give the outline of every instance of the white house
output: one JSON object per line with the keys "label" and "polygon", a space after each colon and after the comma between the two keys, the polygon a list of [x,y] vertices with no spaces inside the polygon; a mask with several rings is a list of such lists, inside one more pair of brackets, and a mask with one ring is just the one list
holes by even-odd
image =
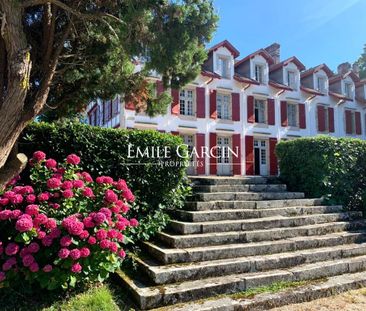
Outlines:
{"label": "white house", "polygon": [[[239,60],[239,51],[226,40],[208,49],[208,58],[202,67],[202,72],[194,81],[181,90],[171,90],[173,101],[166,114],[151,118],[142,113],[136,113],[133,106],[127,103],[122,104],[119,96],[112,101],[97,100],[89,104],[87,111],[89,124],[107,127],[134,129],[153,129],[181,136],[189,147],[199,150],[204,146],[215,147],[215,156],[200,154],[192,160],[195,164],[188,169],[189,174],[204,175],[277,175],[278,167],[274,150],[278,141],[323,134],[339,137],[349,137],[366,138],[366,80],[359,80],[357,66],[346,63],[339,65],[336,75],[324,64],[305,70],[305,66],[294,56],[280,62],[280,46],[276,43],[264,49],[259,50]],[[158,92],[163,90],[158,74],[149,78],[156,83]],[[221,147],[228,147],[238,152],[227,152],[228,148]]]}

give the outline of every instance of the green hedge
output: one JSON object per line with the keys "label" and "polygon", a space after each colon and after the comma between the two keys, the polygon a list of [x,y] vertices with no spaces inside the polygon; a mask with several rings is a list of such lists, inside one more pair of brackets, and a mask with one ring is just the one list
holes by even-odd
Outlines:
{"label": "green hedge", "polygon": [[[159,160],[155,158],[132,159],[128,157],[128,145],[138,146],[143,150],[147,147],[168,147],[173,151],[184,142],[180,137],[151,130],[142,131],[134,130],[109,129],[89,126],[79,123],[66,122],[64,123],[32,123],[24,131],[19,141],[19,150],[30,157],[34,151],[39,150],[46,152],[47,156],[59,161],[64,159],[69,153],[76,153],[82,158],[81,166],[94,176],[107,175],[117,179],[121,178],[125,179],[137,198],[134,210],[140,220],[144,218],[145,222],[141,222],[142,238],[147,238],[167,223],[167,217],[163,210],[169,207],[182,205],[186,194],[189,192],[186,181],[185,166],[165,166],[157,165]],[[177,162],[182,160],[176,153],[172,151],[171,156],[167,161]],[[137,162],[144,165],[136,165]]]}
{"label": "green hedge", "polygon": [[279,160],[280,170],[280,177],[288,186],[289,190],[294,191],[304,191],[308,197],[319,197],[325,194],[330,204],[342,204],[351,209],[365,208],[366,202],[366,142],[358,139],[342,138],[337,139],[325,136],[320,136],[313,138],[301,138],[290,141],[280,142],[276,148],[276,153]]}

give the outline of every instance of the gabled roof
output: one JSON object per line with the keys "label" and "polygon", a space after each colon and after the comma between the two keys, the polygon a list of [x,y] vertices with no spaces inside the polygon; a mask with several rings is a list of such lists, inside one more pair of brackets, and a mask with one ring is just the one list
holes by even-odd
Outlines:
{"label": "gabled roof", "polygon": [[240,54],[240,52],[227,40],[225,40],[215,45],[208,50],[209,53],[211,53],[215,51],[221,47],[225,47],[226,48],[230,51],[234,58],[238,57]]}
{"label": "gabled roof", "polygon": [[272,65],[269,70],[271,71],[275,71],[281,68],[286,66],[290,63],[292,62],[296,65],[299,70],[300,71],[301,71],[305,70],[305,66],[294,56],[293,56],[279,63]]}
{"label": "gabled roof", "polygon": [[330,91],[329,90],[329,95],[338,99],[341,100],[353,101],[354,100],[345,96],[345,95]]}
{"label": "gabled roof", "polygon": [[262,49],[259,50],[247,56],[241,60],[235,63],[235,67],[236,67],[245,62],[253,58],[257,55],[260,55],[264,57],[268,63],[270,65],[274,64],[274,61],[272,57],[266,50]]}
{"label": "gabled roof", "polygon": [[283,90],[287,90],[291,91],[294,90],[290,87],[284,84],[276,82],[277,81],[269,80],[269,85],[275,88]]}
{"label": "gabled roof", "polygon": [[346,73],[342,75],[343,74],[339,74],[335,75],[329,79],[329,84],[332,84],[340,80],[344,79],[348,76],[350,76],[354,83],[360,82],[359,81],[359,77],[351,70]]}
{"label": "gabled roof", "polygon": [[317,72],[321,70],[325,71],[328,77],[329,78],[333,76],[333,73],[326,64],[321,64],[319,65],[311,68],[307,70],[302,73],[301,74],[301,78],[304,78]]}
{"label": "gabled roof", "polygon": [[260,85],[258,84],[261,84],[257,81],[253,79],[246,77],[240,75],[236,73],[234,76],[234,79],[239,82],[250,84]]}
{"label": "gabled roof", "polygon": [[302,86],[300,86],[300,89],[305,92],[313,95],[325,96],[325,94],[317,90],[309,88]]}

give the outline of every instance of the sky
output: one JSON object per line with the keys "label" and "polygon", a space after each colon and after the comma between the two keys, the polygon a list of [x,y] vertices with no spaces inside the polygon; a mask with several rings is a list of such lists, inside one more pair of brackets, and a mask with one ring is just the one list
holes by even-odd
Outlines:
{"label": "sky", "polygon": [[294,55],[308,68],[325,62],[332,70],[336,70],[338,64],[348,61],[352,63],[358,59],[366,42],[366,0],[214,0],[215,7],[220,17],[218,29],[209,47],[225,39],[229,40],[240,52],[239,59],[259,49],[276,42],[281,45],[281,61]]}

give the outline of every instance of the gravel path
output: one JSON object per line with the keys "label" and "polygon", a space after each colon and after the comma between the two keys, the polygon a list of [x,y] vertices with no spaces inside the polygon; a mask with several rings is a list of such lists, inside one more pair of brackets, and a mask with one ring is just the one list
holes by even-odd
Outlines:
{"label": "gravel path", "polygon": [[278,308],[272,309],[272,311],[366,311],[366,289],[362,289],[353,291],[342,294],[305,303],[291,305]]}

